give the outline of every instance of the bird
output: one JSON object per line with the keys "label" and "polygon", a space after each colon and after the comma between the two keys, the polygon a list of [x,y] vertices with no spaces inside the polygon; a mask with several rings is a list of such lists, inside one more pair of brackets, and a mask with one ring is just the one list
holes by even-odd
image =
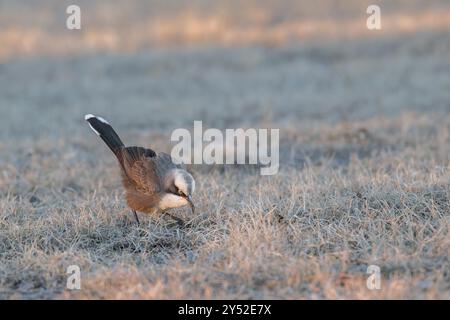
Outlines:
{"label": "bird", "polygon": [[108,122],[104,118],[90,114],[86,114],[85,119],[88,123],[91,129],[103,140],[116,157],[120,168],[126,201],[132,212],[139,227],[140,224],[137,212],[150,214],[161,213],[169,216],[176,220],[181,226],[184,222],[166,211],[170,209],[186,206],[190,206],[193,216],[195,213],[195,208],[192,197],[195,190],[195,181],[192,175],[185,169],[183,165],[174,163],[170,155],[162,152],[158,153],[149,148],[130,146],[126,147],[119,136]]}

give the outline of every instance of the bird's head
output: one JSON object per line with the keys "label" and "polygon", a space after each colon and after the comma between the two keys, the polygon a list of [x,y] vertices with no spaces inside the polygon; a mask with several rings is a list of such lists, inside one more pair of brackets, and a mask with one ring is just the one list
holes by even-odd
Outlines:
{"label": "bird's head", "polygon": [[[177,202],[186,202],[183,204],[189,204],[193,214],[195,209],[192,198],[192,196],[195,190],[195,181],[191,174],[185,170],[179,169],[175,169],[170,172],[167,177],[165,186],[166,192],[179,197]],[[180,198],[184,200],[179,199]]]}

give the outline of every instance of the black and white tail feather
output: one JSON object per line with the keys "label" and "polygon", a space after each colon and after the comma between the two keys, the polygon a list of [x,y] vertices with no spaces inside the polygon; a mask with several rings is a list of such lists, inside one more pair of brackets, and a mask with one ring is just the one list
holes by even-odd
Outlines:
{"label": "black and white tail feather", "polygon": [[101,117],[90,114],[85,115],[85,119],[89,124],[92,130],[103,140],[116,156],[118,156],[118,153],[121,148],[124,147],[124,144],[118,135],[107,121]]}

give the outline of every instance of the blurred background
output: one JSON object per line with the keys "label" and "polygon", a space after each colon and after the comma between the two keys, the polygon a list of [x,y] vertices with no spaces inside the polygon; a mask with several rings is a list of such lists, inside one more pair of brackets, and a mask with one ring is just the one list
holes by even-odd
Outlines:
{"label": "blurred background", "polygon": [[[448,113],[450,102],[450,2],[445,0],[414,0],[376,1],[381,8],[382,30],[370,31],[366,28],[367,8],[374,1],[346,0],[297,1],[292,0],[162,1],[62,1],[58,0],[16,1],[0,0],[0,111],[2,115],[0,137],[4,139],[10,136],[27,138],[69,136],[79,131],[84,113],[99,113],[110,119],[120,130],[139,130],[150,128],[168,133],[178,126],[191,127],[193,119],[203,120],[206,126],[222,128],[244,126],[309,127],[317,121],[330,123],[381,116],[393,117],[405,112]],[[66,29],[66,7],[75,3],[81,7],[82,30]],[[30,117],[31,122],[23,122],[25,117]]]}

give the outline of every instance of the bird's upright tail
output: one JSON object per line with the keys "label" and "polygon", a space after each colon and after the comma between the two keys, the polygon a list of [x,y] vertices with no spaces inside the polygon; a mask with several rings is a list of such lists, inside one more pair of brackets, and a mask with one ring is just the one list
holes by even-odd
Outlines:
{"label": "bird's upright tail", "polygon": [[124,145],[120,138],[111,126],[106,120],[101,117],[95,116],[91,114],[85,115],[85,119],[89,124],[91,128],[108,146],[117,157],[119,157],[118,151],[122,147],[124,147]]}

